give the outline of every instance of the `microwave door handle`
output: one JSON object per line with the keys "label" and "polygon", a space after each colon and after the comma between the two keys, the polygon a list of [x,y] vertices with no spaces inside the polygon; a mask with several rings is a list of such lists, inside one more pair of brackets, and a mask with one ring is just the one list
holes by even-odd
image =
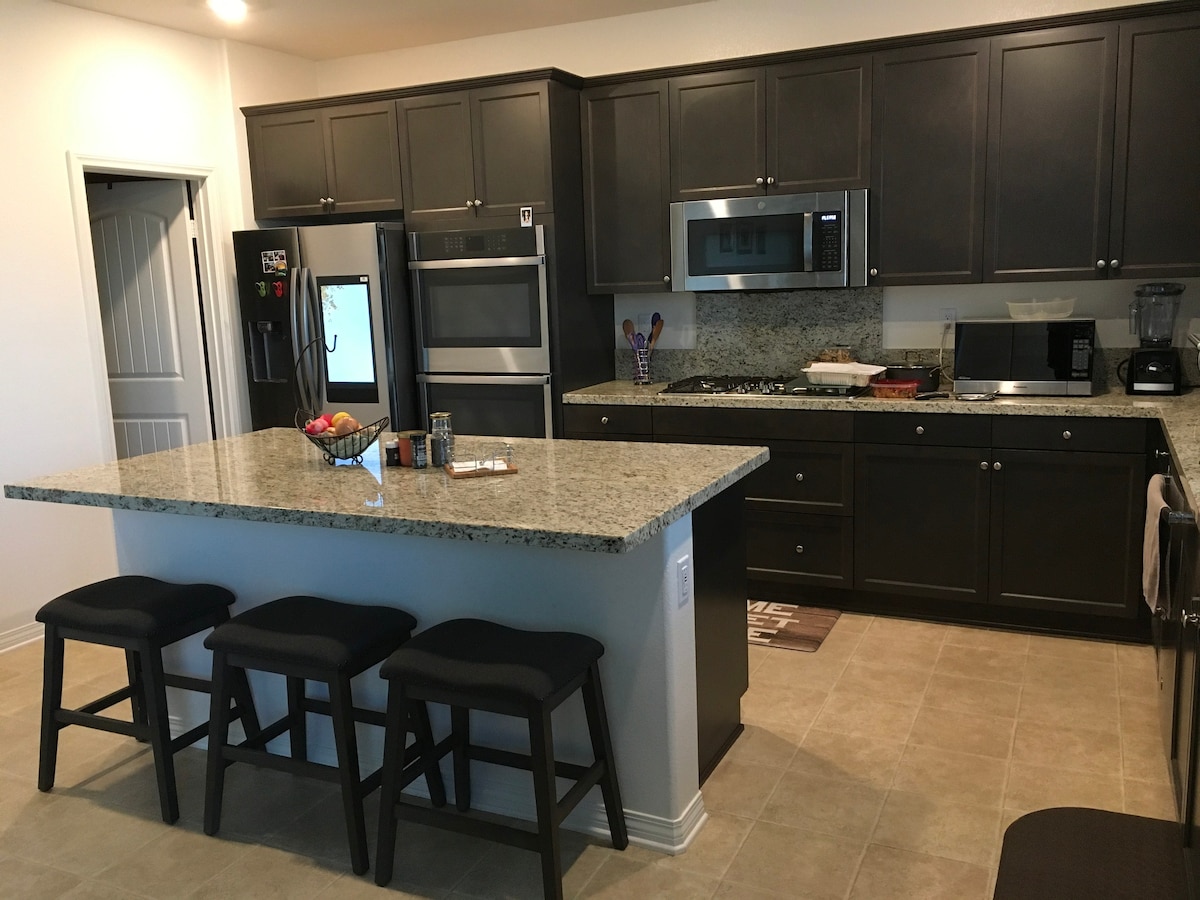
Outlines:
{"label": "microwave door handle", "polygon": [[803,217],[803,270],[808,273],[813,271],[813,212],[804,212]]}

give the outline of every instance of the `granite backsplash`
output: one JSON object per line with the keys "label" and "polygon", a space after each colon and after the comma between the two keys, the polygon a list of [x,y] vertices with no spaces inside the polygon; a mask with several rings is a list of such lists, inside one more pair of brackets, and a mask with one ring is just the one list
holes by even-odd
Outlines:
{"label": "granite backsplash", "polygon": [[[858,360],[881,364],[897,362],[938,363],[940,348],[884,349],[882,339],[883,288],[864,288],[779,292],[726,292],[696,293],[696,345],[694,349],[655,349],[650,362],[650,378],[656,382],[669,382],[700,374],[744,374],[774,376],[795,375],[825,348],[847,345]],[[1094,364],[1097,390],[1120,387],[1117,365],[1129,356],[1129,347],[1102,348],[1097,346]],[[1200,386],[1200,374],[1195,353],[1189,348],[1180,348],[1186,383]],[[617,349],[614,378],[632,380],[634,363],[631,349]],[[949,371],[953,369],[952,335],[942,358]]]}

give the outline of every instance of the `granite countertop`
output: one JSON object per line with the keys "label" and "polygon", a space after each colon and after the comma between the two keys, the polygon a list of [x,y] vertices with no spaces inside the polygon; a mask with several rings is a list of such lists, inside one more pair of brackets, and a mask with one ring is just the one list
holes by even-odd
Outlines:
{"label": "granite countertop", "polygon": [[[454,479],[440,469],[415,469],[383,466],[381,441],[367,449],[363,465],[327,465],[318,449],[293,430],[280,427],[5,485],[3,494],[9,498],[166,513],[613,553],[622,552],[640,544],[767,461],[768,451],[760,447],[511,439],[517,474]],[[457,437],[460,459],[483,444],[496,445],[498,438]]]}
{"label": "granite countertop", "polygon": [[564,394],[564,403],[663,406],[816,410],[831,409],[861,412],[914,412],[925,413],[1102,417],[1139,417],[1159,419],[1182,476],[1181,481],[1193,510],[1200,509],[1200,391],[1192,390],[1180,396],[1131,396],[1115,389],[1087,397],[1006,397],[988,401],[970,402],[948,399],[909,401],[869,398],[843,399],[753,395],[693,395],[660,393],[668,384],[660,383],[639,386],[625,380],[614,380]]}

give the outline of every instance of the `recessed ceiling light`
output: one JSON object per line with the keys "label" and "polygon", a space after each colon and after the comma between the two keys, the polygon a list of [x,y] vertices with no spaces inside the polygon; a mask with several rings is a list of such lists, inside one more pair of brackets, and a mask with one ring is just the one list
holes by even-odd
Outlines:
{"label": "recessed ceiling light", "polygon": [[223,21],[234,23],[244,20],[247,13],[247,6],[244,0],[207,0],[208,7]]}

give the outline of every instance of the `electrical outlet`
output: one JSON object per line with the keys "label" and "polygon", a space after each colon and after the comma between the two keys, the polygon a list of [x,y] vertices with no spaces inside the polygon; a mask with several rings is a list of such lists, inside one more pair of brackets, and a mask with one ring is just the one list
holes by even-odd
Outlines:
{"label": "electrical outlet", "polygon": [[677,577],[678,607],[682,609],[686,607],[692,602],[694,589],[692,570],[689,556],[685,555],[677,561]]}
{"label": "electrical outlet", "polygon": [[956,322],[956,309],[951,307],[940,309],[940,317],[943,324],[952,325]]}

